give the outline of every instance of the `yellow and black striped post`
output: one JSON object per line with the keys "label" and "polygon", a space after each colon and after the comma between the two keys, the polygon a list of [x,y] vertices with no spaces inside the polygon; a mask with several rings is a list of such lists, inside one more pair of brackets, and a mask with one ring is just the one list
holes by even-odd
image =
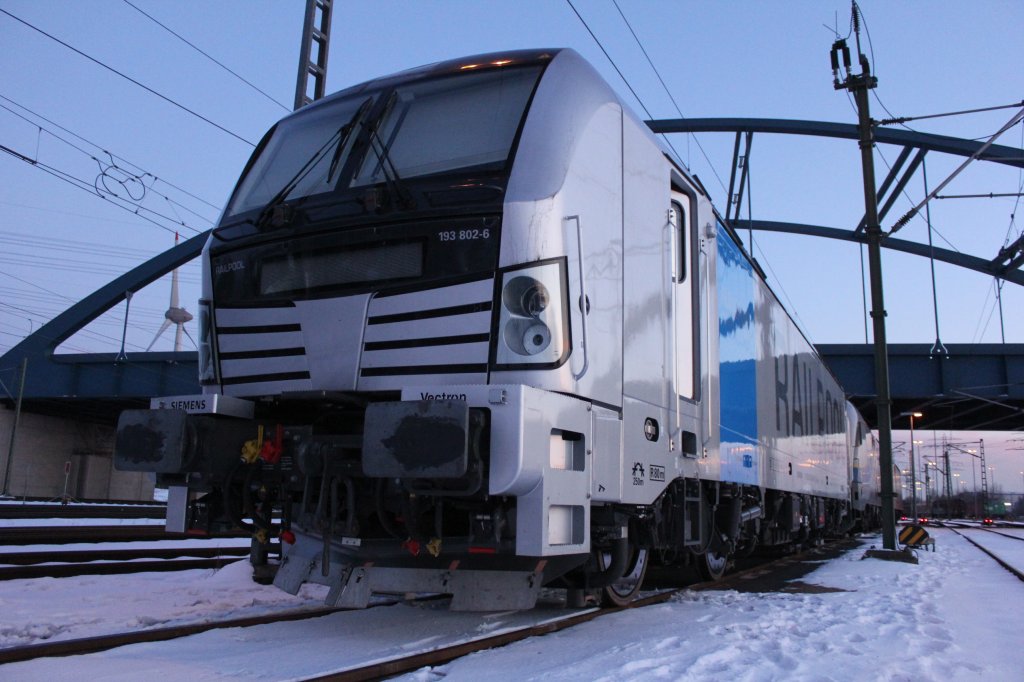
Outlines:
{"label": "yellow and black striped post", "polygon": [[919,547],[929,536],[926,530],[920,526],[916,525],[907,525],[899,532],[899,540],[902,545],[912,547]]}

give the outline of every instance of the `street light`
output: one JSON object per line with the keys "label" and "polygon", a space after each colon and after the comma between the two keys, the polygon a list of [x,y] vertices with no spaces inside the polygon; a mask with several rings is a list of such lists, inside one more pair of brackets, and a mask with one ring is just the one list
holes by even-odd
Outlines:
{"label": "street light", "polygon": [[[976,517],[979,515],[978,508],[978,501],[977,478],[975,464],[975,462],[972,458],[971,462],[972,472],[973,510],[973,516]],[[973,457],[977,456],[975,449],[968,449],[967,453]]]}
{"label": "street light", "polygon": [[914,419],[923,417],[922,412],[903,412],[898,417],[910,416],[910,437],[911,443],[910,448],[911,488],[911,517],[916,521],[917,517],[916,492],[916,474],[914,444]]}

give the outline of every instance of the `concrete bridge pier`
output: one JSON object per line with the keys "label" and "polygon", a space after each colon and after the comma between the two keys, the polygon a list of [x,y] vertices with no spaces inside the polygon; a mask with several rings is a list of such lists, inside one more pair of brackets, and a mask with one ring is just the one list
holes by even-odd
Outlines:
{"label": "concrete bridge pier", "polygon": [[[71,417],[37,414],[23,411],[19,419],[9,481],[3,482],[9,495],[15,498],[60,499],[66,493],[70,498],[85,500],[129,500],[148,501],[153,499],[153,478],[145,473],[119,472],[114,469],[112,457],[116,426],[85,422]],[[14,420],[14,409],[0,405],[0,477],[8,468],[9,446]]]}

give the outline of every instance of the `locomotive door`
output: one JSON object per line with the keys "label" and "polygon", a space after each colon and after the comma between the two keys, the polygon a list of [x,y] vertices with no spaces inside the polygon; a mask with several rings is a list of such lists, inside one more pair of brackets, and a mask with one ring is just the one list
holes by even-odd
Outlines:
{"label": "locomotive door", "polygon": [[669,217],[671,236],[671,288],[672,324],[671,328],[672,366],[672,380],[674,396],[673,437],[684,456],[696,456],[699,388],[698,370],[700,366],[698,350],[696,317],[699,307],[697,296],[697,260],[694,246],[695,218],[693,196],[673,190]]}

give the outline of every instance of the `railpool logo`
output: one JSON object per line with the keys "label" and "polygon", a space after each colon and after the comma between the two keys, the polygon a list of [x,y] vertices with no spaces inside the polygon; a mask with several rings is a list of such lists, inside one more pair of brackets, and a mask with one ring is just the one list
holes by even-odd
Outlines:
{"label": "railpool logo", "polygon": [[220,264],[216,267],[215,272],[218,275],[245,269],[245,263],[241,259],[227,263]]}

